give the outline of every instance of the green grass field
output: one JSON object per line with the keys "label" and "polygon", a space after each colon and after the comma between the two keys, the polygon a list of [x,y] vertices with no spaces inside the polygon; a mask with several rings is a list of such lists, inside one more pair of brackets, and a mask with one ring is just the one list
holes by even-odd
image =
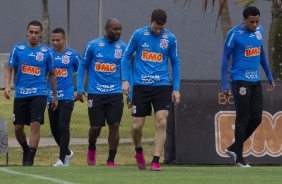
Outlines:
{"label": "green grass field", "polygon": [[33,184],[61,183],[68,184],[85,184],[89,183],[104,184],[143,184],[147,183],[158,184],[227,184],[225,183],[232,184],[276,184],[281,183],[282,177],[281,175],[282,169],[281,167],[259,167],[251,168],[219,167],[212,167],[204,166],[200,167],[184,166],[163,166],[161,172],[151,172],[148,167],[146,170],[138,170],[136,166],[121,166],[115,167],[97,166],[93,167],[83,166],[63,167],[55,168],[50,166],[44,167],[36,166],[38,167],[0,167],[0,183],[26,184],[24,183]]}

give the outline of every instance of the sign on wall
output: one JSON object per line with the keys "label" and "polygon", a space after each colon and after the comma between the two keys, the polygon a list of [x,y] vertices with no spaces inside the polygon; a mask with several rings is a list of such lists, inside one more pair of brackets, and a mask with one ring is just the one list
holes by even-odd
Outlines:
{"label": "sign on wall", "polygon": [[[165,160],[177,164],[234,164],[234,161],[227,156],[224,151],[227,147],[231,145],[234,140],[235,120],[235,112],[234,101],[232,96],[227,97],[221,93],[221,81],[182,81],[180,89],[181,98],[181,102],[174,110],[174,120],[168,122],[167,137],[165,154]],[[282,83],[277,81],[275,90],[271,92],[266,91],[269,82],[263,82],[264,103],[263,116],[261,124],[251,137],[245,142],[243,153],[246,161],[252,165],[261,164],[282,164],[282,160],[280,156],[282,155],[282,116],[281,105],[282,97],[281,93],[282,87]]]}

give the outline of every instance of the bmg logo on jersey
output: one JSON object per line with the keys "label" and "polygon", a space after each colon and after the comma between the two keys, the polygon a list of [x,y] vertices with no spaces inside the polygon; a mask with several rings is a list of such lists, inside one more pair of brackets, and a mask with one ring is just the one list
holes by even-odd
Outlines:
{"label": "bmg logo on jersey", "polygon": [[39,76],[41,73],[41,71],[39,67],[30,66],[24,65],[22,65],[21,68],[21,72],[27,74]]}
{"label": "bmg logo on jersey", "polygon": [[152,52],[143,51],[142,53],[142,57],[141,59],[145,61],[156,62],[162,62],[163,60],[163,55],[162,53],[158,53]]}
{"label": "bmg logo on jersey", "polygon": [[251,48],[245,49],[245,57],[249,57],[256,56],[260,55],[261,49],[260,47],[253,47],[255,48]]}
{"label": "bmg logo on jersey", "polygon": [[56,68],[55,71],[56,76],[61,77],[67,77],[68,75],[67,69]]}
{"label": "bmg logo on jersey", "polygon": [[[282,110],[273,115],[263,110],[263,115],[261,124],[251,136],[244,144],[243,155],[246,156],[252,155],[258,157],[262,157],[268,155],[274,157],[278,157],[282,155],[282,136],[281,132],[282,128]],[[227,157],[224,150],[234,142],[234,138],[235,122],[236,115],[235,111],[219,111],[215,116],[215,136],[216,150],[218,154],[223,157]]]}
{"label": "bmg logo on jersey", "polygon": [[102,63],[96,62],[95,65],[95,71],[104,72],[115,72],[116,70],[116,64],[112,63]]}

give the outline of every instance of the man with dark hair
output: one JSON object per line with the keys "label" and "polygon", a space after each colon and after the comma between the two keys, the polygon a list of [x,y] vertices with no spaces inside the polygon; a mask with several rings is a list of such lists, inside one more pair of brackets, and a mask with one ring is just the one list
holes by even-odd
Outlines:
{"label": "man with dark hair", "polygon": [[[39,42],[42,36],[42,24],[35,20],[29,23],[27,29],[27,41],[15,45],[11,52],[5,73],[5,90],[4,94],[6,99],[10,99],[12,92],[10,86],[13,68],[17,67],[17,77],[15,87],[15,95],[13,111],[13,121],[16,138],[23,149],[23,155],[22,166],[33,166],[35,156],[40,138],[40,125],[44,123],[44,114],[47,102],[46,75],[48,73],[54,96],[51,105],[55,111],[58,104],[57,94],[56,79],[51,50],[45,45]],[[30,133],[29,146],[27,143],[24,127],[26,125],[30,126]]]}
{"label": "man with dark hair", "polygon": [[[160,167],[159,160],[163,150],[166,138],[166,129],[167,119],[172,101],[176,106],[180,101],[180,95],[179,91],[180,79],[180,62],[177,45],[177,40],[175,36],[165,28],[167,18],[166,11],[159,9],[157,9],[152,12],[150,23],[152,25],[141,28],[135,31],[132,36],[122,59],[122,89],[124,94],[127,95],[133,91],[132,102],[132,114],[133,118],[131,132],[136,153],[135,156],[138,168],[142,170],[146,169],[146,162],[144,156],[144,152],[141,144],[142,134],[142,129],[145,122],[145,117],[151,115],[152,110],[151,105],[153,106],[155,115],[155,125],[156,125],[154,154],[151,164],[151,171],[161,171]],[[134,52],[136,52],[133,67],[133,87],[129,81],[129,77],[132,71],[130,59]],[[173,87],[171,87],[169,76],[170,76],[168,68],[169,58],[172,66],[172,79]]]}
{"label": "man with dark hair", "polygon": [[78,69],[77,80],[77,99],[83,102],[83,95],[85,95],[84,84],[84,77],[87,68],[88,70],[88,112],[90,124],[89,133],[89,143],[87,153],[87,162],[89,166],[94,166],[96,163],[96,143],[101,131],[102,127],[105,126],[105,119],[109,127],[109,134],[108,138],[109,148],[109,156],[106,165],[109,166],[117,166],[114,162],[115,156],[116,155],[119,142],[119,127],[122,116],[124,103],[123,100],[123,96],[121,88],[121,58],[126,46],[126,44],[120,40],[120,38],[122,27],[121,23],[116,19],[107,19],[105,27],[106,35],[91,41],[87,45],[85,49]]}
{"label": "man with dark hair", "polygon": [[60,148],[60,153],[59,158],[53,166],[70,166],[70,161],[74,154],[69,148],[70,136],[70,122],[73,109],[75,96],[74,95],[74,87],[72,82],[72,78],[73,74],[77,69],[79,64],[80,59],[80,55],[74,50],[66,46],[66,40],[65,31],[61,28],[57,28],[52,31],[51,40],[53,47],[52,51],[54,58],[55,71],[57,82],[58,103],[58,107],[55,111],[52,107],[50,103],[54,97],[53,93],[51,89],[50,80],[48,84],[48,105],[47,105],[51,131],[54,138],[57,144]]}
{"label": "man with dark hair", "polygon": [[246,8],[243,12],[243,23],[234,27],[234,28],[230,30],[225,40],[222,58],[221,74],[222,84],[222,92],[226,95],[232,95],[228,83],[228,76],[227,78],[229,58],[232,56],[232,66],[230,70],[230,78],[236,111],[235,132],[235,142],[226,149],[226,153],[232,158],[238,167],[251,167],[245,161],[243,157],[243,144],[253,133],[262,121],[263,103],[263,98],[262,85],[260,81],[259,65],[261,65],[269,82],[269,86],[266,91],[271,91],[276,87],[268,64],[266,58],[263,45],[263,30],[261,25],[259,24],[260,12],[256,7],[251,6]]}

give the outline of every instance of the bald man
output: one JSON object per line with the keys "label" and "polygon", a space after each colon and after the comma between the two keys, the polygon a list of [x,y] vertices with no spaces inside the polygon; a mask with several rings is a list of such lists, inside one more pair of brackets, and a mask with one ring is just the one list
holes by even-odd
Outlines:
{"label": "bald man", "polygon": [[109,155],[105,165],[110,166],[117,166],[114,162],[115,156],[116,155],[119,142],[119,127],[122,116],[124,103],[123,100],[123,96],[121,86],[121,61],[122,55],[126,47],[126,44],[120,40],[122,25],[117,19],[112,18],[107,20],[105,27],[106,35],[91,41],[86,46],[81,61],[78,68],[77,81],[77,100],[83,101],[83,96],[85,96],[84,81],[86,70],[88,70],[87,74],[89,79],[88,84],[87,99],[88,97],[88,112],[90,124],[89,133],[89,144],[87,152],[87,164],[93,167],[96,163],[96,143],[101,131],[102,127],[105,126],[105,122],[107,122],[109,129],[108,144],[109,142]]}

